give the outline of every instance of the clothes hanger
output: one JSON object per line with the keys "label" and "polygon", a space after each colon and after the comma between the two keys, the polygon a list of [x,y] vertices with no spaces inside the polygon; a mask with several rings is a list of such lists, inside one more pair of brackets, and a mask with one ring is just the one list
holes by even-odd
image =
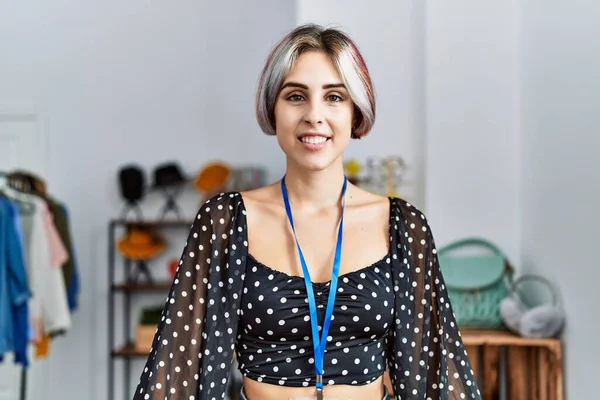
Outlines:
{"label": "clothes hanger", "polygon": [[9,179],[10,174],[4,171],[0,171],[0,176],[2,183],[0,186],[0,195],[5,198],[18,204],[19,208],[21,214],[25,214],[27,215],[33,213],[35,210],[35,204],[16,198],[9,196],[7,196],[2,187],[10,187],[18,191],[24,191],[19,189],[19,188],[12,185]]}
{"label": "clothes hanger", "polygon": [[48,196],[45,182],[38,176],[26,170],[16,170],[8,174],[8,182],[10,186],[25,193],[31,194],[48,201]]}

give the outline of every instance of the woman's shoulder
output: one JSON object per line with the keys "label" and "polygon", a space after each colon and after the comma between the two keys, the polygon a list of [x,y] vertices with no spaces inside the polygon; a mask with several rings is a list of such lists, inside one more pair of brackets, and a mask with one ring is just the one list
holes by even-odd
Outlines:
{"label": "woman's shoulder", "polygon": [[240,192],[234,191],[230,191],[217,194],[209,198],[201,204],[196,214],[196,220],[209,219],[213,222],[216,221],[220,221],[222,225],[225,220],[234,220],[239,216],[243,216],[245,213],[243,201]]}
{"label": "woman's shoulder", "polygon": [[380,194],[366,190],[357,186],[352,186],[351,196],[352,198],[351,204],[363,209],[376,207],[382,210],[388,208],[389,210],[390,217],[398,220],[401,218],[407,218],[424,215],[417,207],[400,197]]}
{"label": "woman's shoulder", "polygon": [[256,188],[237,192],[244,200],[245,204],[254,202],[261,203],[269,202],[273,202],[276,197],[275,194],[279,193],[280,189],[279,185],[275,183]]}
{"label": "woman's shoulder", "polygon": [[280,189],[277,183],[272,184],[249,190],[239,192],[241,198],[245,209],[250,217],[255,219],[263,217],[267,215],[277,215],[278,212],[282,212],[283,210],[282,198],[280,194]]}
{"label": "woman's shoulder", "polygon": [[[236,220],[240,224],[247,224],[247,218],[248,214],[253,215],[262,211],[272,212],[278,208],[277,196],[274,195],[275,191],[274,185],[269,185],[254,189],[241,191],[229,191],[220,193],[209,198],[203,203],[198,211],[197,218],[208,217],[212,220]],[[251,212],[247,213],[250,208]]]}
{"label": "woman's shoulder", "polygon": [[410,231],[422,233],[426,232],[429,228],[428,220],[426,215],[419,207],[400,197],[390,196],[391,214],[391,219],[404,226],[406,231]]}
{"label": "woman's shoulder", "polygon": [[414,239],[419,238],[420,241],[423,237],[423,234],[429,230],[427,219],[424,213],[416,206],[403,198],[396,196],[388,196],[370,192],[360,188],[354,188],[353,193],[356,207],[363,214],[371,216],[371,220],[379,220],[383,213],[389,213],[389,222],[393,232],[401,235],[408,234]]}

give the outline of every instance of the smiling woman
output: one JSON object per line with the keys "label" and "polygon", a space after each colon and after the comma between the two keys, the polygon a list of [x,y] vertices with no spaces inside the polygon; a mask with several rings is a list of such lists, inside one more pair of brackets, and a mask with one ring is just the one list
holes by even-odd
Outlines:
{"label": "smiling woman", "polygon": [[366,64],[355,43],[345,34],[338,30],[321,28],[311,24],[307,24],[299,27],[281,40],[274,48],[268,58],[260,79],[256,103],[258,124],[264,132],[271,135],[276,135],[275,116],[275,105],[282,90],[289,86],[309,90],[307,85],[293,81],[289,74],[300,57],[307,52],[315,52],[320,53],[321,57],[327,57],[327,64],[335,70],[334,76],[337,82],[331,82],[323,86],[322,90],[335,89],[341,87],[353,103],[354,125],[351,134],[353,138],[361,138],[371,130],[375,119],[375,98],[370,76]]}
{"label": "smiling woman", "polygon": [[354,116],[354,105],[345,84],[340,82],[340,76],[327,54],[321,51],[305,51],[298,59],[287,75],[274,105],[274,119],[277,138],[280,146],[288,157],[288,161],[303,166],[309,170],[318,170],[324,168],[334,160],[341,156],[351,137],[352,123]]}
{"label": "smiling woman", "polygon": [[[341,31],[307,24],[289,33],[272,51],[263,70],[256,99],[257,120],[265,133],[275,135],[286,157],[286,173],[282,179],[267,186],[246,192],[230,192],[214,196],[201,207],[190,232],[134,399],[166,399],[208,400],[224,398],[234,353],[244,379],[241,400],[338,399],[481,399],[448,298],[438,263],[434,240],[425,215],[401,198],[383,197],[365,191],[350,183],[344,175],[343,154],[351,139],[367,136],[375,120],[375,103],[370,76],[356,45]],[[382,380],[387,368],[394,393],[389,393]]]}

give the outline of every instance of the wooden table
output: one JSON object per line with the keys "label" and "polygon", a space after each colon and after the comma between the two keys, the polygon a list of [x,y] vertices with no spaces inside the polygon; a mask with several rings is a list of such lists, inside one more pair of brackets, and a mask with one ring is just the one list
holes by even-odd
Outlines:
{"label": "wooden table", "polygon": [[[562,346],[560,341],[556,339],[532,339],[520,337],[507,331],[477,330],[461,329],[461,334],[484,400],[495,400],[500,398],[501,389],[505,392],[507,400],[563,400]],[[391,382],[387,373],[384,377],[384,381],[391,394]],[[506,387],[501,388],[501,373],[506,373]],[[505,368],[500,367],[503,359]]]}

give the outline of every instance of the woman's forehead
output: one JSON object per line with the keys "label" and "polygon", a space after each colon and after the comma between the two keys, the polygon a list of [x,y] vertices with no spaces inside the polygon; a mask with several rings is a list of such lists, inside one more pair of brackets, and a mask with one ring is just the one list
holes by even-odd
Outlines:
{"label": "woman's forehead", "polygon": [[285,78],[283,84],[290,82],[296,82],[307,86],[312,89],[322,88],[323,85],[330,84],[337,84],[342,83],[341,77],[330,57],[322,51],[311,51],[301,54]]}

